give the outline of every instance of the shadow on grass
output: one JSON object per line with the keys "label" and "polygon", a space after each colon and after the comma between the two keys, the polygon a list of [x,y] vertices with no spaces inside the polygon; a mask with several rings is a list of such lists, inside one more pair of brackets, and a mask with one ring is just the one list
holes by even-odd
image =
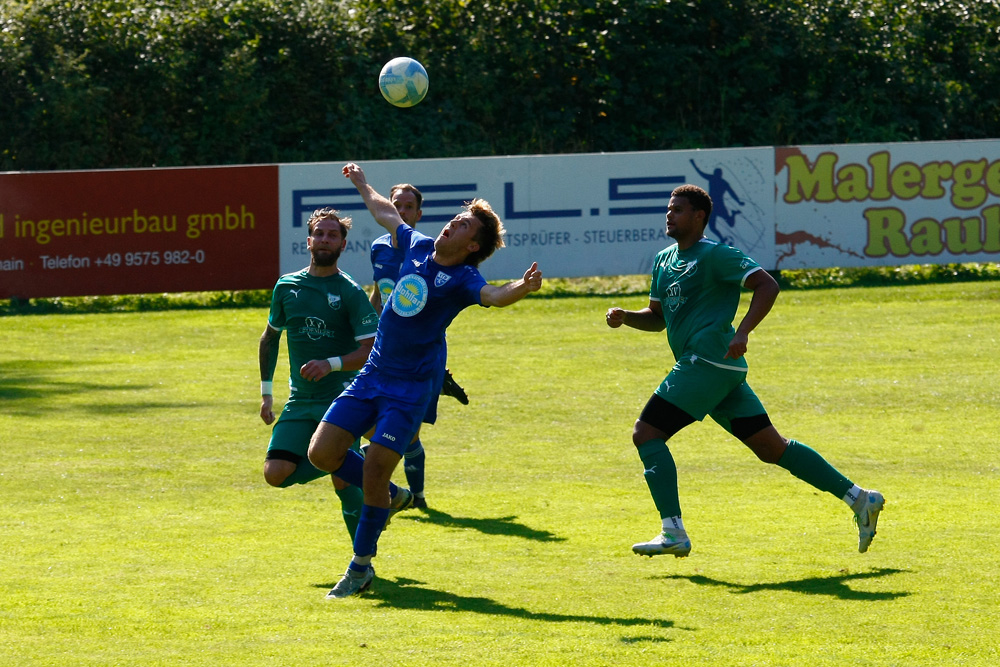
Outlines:
{"label": "shadow on grass", "polygon": [[900,573],[904,570],[889,568],[878,568],[867,572],[826,577],[810,577],[802,579],[771,583],[743,584],[718,580],[699,575],[670,575],[656,578],[668,580],[687,580],[696,585],[723,587],[730,589],[734,594],[748,594],[763,591],[785,591],[813,595],[826,595],[846,600],[857,600],[868,601],[891,600],[911,595],[909,592],[869,592],[852,590],[846,583],[851,581],[880,578]]}
{"label": "shadow on grass", "polygon": [[[535,612],[522,608],[508,606],[484,597],[469,597],[425,587],[421,581],[401,577],[394,581],[376,577],[367,593],[361,594],[364,598],[377,601],[377,607],[386,607],[399,610],[440,611],[472,613],[522,618],[527,620],[556,623],[571,622],[588,623],[607,626],[635,627],[669,629],[676,627],[672,620],[644,618],[621,618],[593,615],[562,614],[545,612]],[[622,641],[669,641],[665,639],[645,635],[637,638],[623,638]],[[314,585],[318,588],[331,589],[334,583]]]}
{"label": "shadow on grass", "polygon": [[[50,372],[60,368],[62,363],[35,361],[0,362],[0,399],[6,411],[12,414],[30,416],[50,413],[55,402],[64,396],[104,391],[126,391],[135,392],[149,389],[151,385],[130,384],[118,385],[56,380],[50,377]],[[133,412],[138,409],[180,406],[157,404],[119,405],[112,406],[102,403],[85,409],[112,414]],[[65,403],[59,402],[60,409],[66,410]]]}
{"label": "shadow on grass", "polygon": [[441,511],[429,508],[426,508],[397,517],[396,519],[425,522],[449,528],[472,529],[488,535],[503,535],[544,542],[558,542],[567,539],[555,535],[549,531],[537,530],[516,522],[517,517],[513,515],[504,517],[488,518],[457,517]]}

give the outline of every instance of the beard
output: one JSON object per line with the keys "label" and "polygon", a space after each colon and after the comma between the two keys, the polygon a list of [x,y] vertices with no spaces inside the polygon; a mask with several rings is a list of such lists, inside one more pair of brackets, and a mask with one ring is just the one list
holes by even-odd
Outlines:
{"label": "beard", "polygon": [[317,266],[327,267],[335,264],[338,260],[341,254],[341,249],[339,248],[332,250],[310,248],[312,263]]}

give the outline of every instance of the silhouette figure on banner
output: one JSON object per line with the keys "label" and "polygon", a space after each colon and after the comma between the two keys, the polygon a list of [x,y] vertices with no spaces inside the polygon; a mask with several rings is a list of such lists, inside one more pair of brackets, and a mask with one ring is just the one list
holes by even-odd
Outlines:
{"label": "silhouette figure on banner", "polygon": [[721,168],[716,168],[711,175],[700,170],[692,159],[690,162],[699,175],[706,180],[708,185],[707,190],[713,202],[713,210],[707,226],[720,242],[729,245],[735,245],[735,237],[725,234],[719,229],[718,220],[722,220],[731,228],[735,227],[736,217],[741,214],[741,210],[728,211],[725,201],[725,197],[728,193],[739,206],[745,206],[744,202],[740,199],[727,180],[723,176]]}

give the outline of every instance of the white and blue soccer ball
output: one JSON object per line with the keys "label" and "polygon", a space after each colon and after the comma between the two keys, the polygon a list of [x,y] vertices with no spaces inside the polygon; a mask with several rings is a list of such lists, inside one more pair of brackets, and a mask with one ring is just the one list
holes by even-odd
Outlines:
{"label": "white and blue soccer ball", "polygon": [[417,61],[408,57],[397,57],[386,63],[379,74],[379,89],[383,97],[391,104],[397,107],[411,107],[422,101],[427,94],[429,81],[425,68]]}

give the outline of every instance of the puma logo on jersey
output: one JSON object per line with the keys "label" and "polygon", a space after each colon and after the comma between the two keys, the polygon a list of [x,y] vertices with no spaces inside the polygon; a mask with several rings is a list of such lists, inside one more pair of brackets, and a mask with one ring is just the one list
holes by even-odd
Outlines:
{"label": "puma logo on jersey", "polygon": [[293,296],[297,298],[298,294],[301,290],[302,289],[289,289],[289,291]]}

